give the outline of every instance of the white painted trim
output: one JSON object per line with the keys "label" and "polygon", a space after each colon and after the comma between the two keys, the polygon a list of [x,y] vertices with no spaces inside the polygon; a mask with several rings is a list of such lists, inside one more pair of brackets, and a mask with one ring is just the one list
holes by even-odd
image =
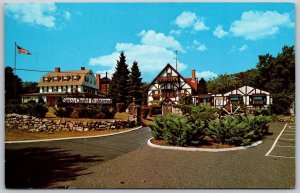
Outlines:
{"label": "white painted trim", "polygon": [[291,157],[283,156],[269,155],[267,156],[271,157],[284,158],[290,158],[295,159],[295,157]]}
{"label": "white painted trim", "polygon": [[256,146],[262,143],[262,141],[258,141],[250,145],[246,146],[237,147],[231,148],[222,148],[218,149],[214,148],[200,148],[184,147],[170,146],[166,146],[158,145],[151,143],[151,139],[153,139],[153,137],[148,140],[147,144],[151,147],[163,149],[173,150],[190,151],[210,152],[221,152],[232,151],[243,150],[251,148]]}
{"label": "white painted trim", "polygon": [[286,146],[276,145],[276,147],[291,148],[295,148],[295,146]]}
{"label": "white painted trim", "polygon": [[83,139],[92,138],[103,137],[115,135],[121,134],[129,132],[142,128],[142,126],[138,126],[140,127],[134,128],[129,130],[116,133],[105,134],[101,135],[91,136],[73,137],[59,138],[48,139],[36,140],[31,140],[15,141],[5,141],[6,144],[21,143],[29,143],[40,142],[55,141],[64,140],[79,139]]}
{"label": "white painted trim", "polygon": [[270,149],[265,155],[266,156],[268,156],[272,151],[275,147],[277,142],[278,142],[278,141],[280,137],[284,131],[286,127],[288,124],[285,124],[284,128],[283,129],[278,136],[274,142]]}

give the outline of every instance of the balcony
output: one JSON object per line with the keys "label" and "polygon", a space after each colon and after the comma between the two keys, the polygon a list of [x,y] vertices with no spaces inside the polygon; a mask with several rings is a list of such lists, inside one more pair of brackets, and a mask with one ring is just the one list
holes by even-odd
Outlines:
{"label": "balcony", "polygon": [[171,82],[178,82],[179,81],[179,77],[177,76],[168,76],[164,77],[159,77],[157,78],[158,82],[158,83]]}

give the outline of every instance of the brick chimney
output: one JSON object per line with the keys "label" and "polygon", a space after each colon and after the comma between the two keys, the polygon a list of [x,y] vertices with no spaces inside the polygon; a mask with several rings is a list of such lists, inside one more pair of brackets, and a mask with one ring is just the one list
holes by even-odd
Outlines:
{"label": "brick chimney", "polygon": [[85,67],[81,67],[81,70],[85,70]]}
{"label": "brick chimney", "polygon": [[96,74],[96,81],[98,88],[99,92],[101,89],[100,85],[100,81],[101,77],[100,74]]}
{"label": "brick chimney", "polygon": [[55,70],[55,72],[60,72],[60,68],[58,67],[56,67]]}
{"label": "brick chimney", "polygon": [[195,82],[196,80],[196,70],[192,70],[192,80],[190,81]]}

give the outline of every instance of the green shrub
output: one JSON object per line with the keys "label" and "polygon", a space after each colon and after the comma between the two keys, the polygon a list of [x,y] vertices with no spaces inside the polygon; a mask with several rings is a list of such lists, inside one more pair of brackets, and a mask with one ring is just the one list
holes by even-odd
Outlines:
{"label": "green shrub", "polygon": [[185,146],[193,144],[198,144],[203,142],[205,134],[205,125],[206,125],[204,121],[198,120],[194,122],[189,122],[189,120],[187,116],[182,116],[174,114],[169,114],[166,116],[157,118],[150,126],[152,134],[152,136],[156,139],[165,139],[170,145]]}
{"label": "green shrub", "polygon": [[238,117],[232,116],[228,116],[223,119],[211,121],[208,128],[207,133],[208,136],[218,143],[234,145],[248,145],[257,140],[262,139],[264,135],[268,134],[268,124],[271,120],[270,117],[259,115],[261,116],[236,116]]}
{"label": "green shrub", "polygon": [[54,114],[58,117],[72,117],[70,116],[73,110],[73,108],[69,106],[65,106],[67,107],[55,107],[54,110]]}

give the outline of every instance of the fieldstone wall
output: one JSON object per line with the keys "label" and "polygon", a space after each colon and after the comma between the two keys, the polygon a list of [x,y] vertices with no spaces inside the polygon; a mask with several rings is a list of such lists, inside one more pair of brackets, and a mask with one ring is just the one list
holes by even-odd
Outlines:
{"label": "fieldstone wall", "polygon": [[108,121],[93,121],[89,122],[73,121],[60,120],[54,121],[43,118],[37,118],[32,116],[15,114],[5,114],[5,123],[6,129],[15,129],[26,130],[30,132],[43,132],[66,131],[81,131],[81,132],[93,130],[119,129],[134,127],[135,125],[135,121],[114,120]]}

